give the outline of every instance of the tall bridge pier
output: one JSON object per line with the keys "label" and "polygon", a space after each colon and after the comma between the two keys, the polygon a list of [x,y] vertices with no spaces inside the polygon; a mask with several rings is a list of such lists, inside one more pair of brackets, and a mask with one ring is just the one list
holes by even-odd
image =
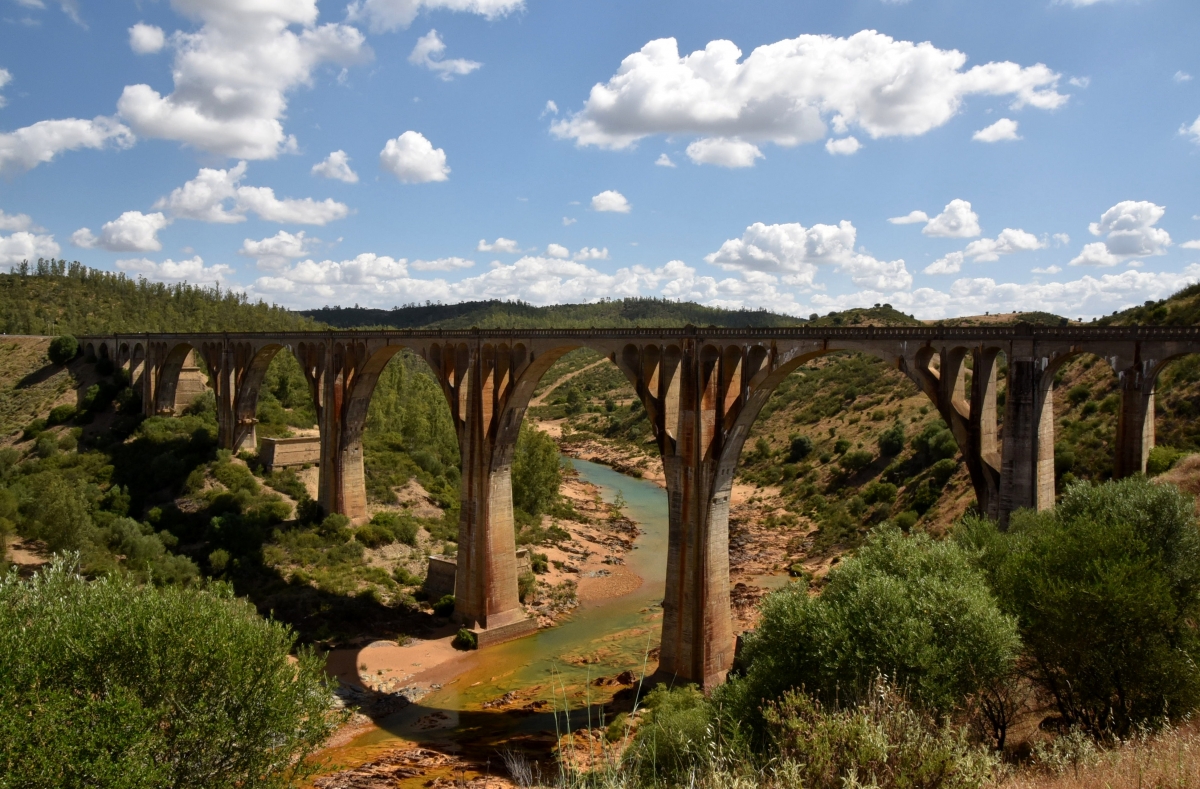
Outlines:
{"label": "tall bridge pier", "polygon": [[[1114,461],[1114,477],[1143,472],[1153,442],[1154,385],[1165,363],[1200,349],[1200,329],[1154,327],[1018,327],[807,328],[376,331],[273,333],[126,334],[80,338],[87,354],[110,358],[128,369],[148,415],[174,414],[181,372],[198,358],[216,397],[220,446],[233,450],[254,449],[258,394],[273,356],[284,349],[298,359],[316,406],[321,441],[319,502],[326,510],[362,520],[367,514],[361,441],[370,400],[383,367],[405,348],[425,359],[444,392],[453,419],[463,462],[455,616],[478,632],[481,646],[526,634],[535,627],[518,602],[511,481],[512,452],[536,383],[557,359],[575,348],[592,348],[611,360],[633,384],[651,422],[664,467],[669,505],[669,540],[659,672],[710,687],[723,680],[733,661],[728,554],[729,499],[737,462],[750,428],[773,391],[791,372],[813,359],[838,351],[872,354],[908,376],[929,399],[953,432],[972,481],[980,511],[1003,524],[1019,508],[1046,509],[1054,505],[1053,379],[1063,362],[1085,352],[1101,357],[1118,374],[1121,397]],[[1002,369],[1006,375],[1003,429],[998,420],[998,383]]]}

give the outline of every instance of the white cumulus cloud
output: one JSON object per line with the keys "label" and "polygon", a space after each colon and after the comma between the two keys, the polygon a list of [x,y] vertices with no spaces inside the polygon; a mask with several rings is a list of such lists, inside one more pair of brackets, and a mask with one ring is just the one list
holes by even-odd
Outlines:
{"label": "white cumulus cloud", "polygon": [[571,257],[571,253],[567,247],[554,243],[549,243],[545,252],[546,256],[559,259],[566,259]]}
{"label": "white cumulus cloud", "polygon": [[485,252],[499,252],[513,254],[520,252],[519,244],[515,240],[502,237],[498,237],[494,242],[488,243],[485,239],[481,239],[477,244],[476,251]]}
{"label": "white cumulus cloud", "polygon": [[704,138],[694,141],[687,146],[686,153],[693,163],[715,165],[730,168],[740,168],[753,167],[757,159],[764,157],[758,147],[753,144],[736,138],[715,137],[713,138]]}
{"label": "white cumulus cloud", "polygon": [[174,140],[206,152],[246,159],[272,158],[296,147],[295,139],[286,135],[282,124],[291,90],[310,84],[314,70],[324,63],[347,65],[367,60],[371,53],[360,30],[346,24],[317,24],[317,0],[261,0],[252,3],[229,0],[174,0],[175,9],[201,24],[196,32],[178,32],[170,37],[175,56],[172,68],[174,91],[164,96],[147,84],[126,85],[117,103],[120,115],[141,136]]}
{"label": "white cumulus cloud", "polygon": [[1047,244],[1034,235],[1019,229],[1005,228],[995,239],[984,238],[973,241],[962,251],[952,252],[932,263],[923,270],[925,274],[951,274],[958,273],[966,259],[970,258],[973,262],[992,262],[998,260],[1000,256],[1012,254],[1023,251],[1032,251],[1044,248]]}
{"label": "white cumulus cloud", "polygon": [[808,229],[798,223],[768,225],[758,222],[747,227],[741,238],[726,240],[717,251],[706,256],[706,262],[730,270],[751,271],[783,276],[783,284],[812,288],[818,268],[826,264],[850,275],[855,284],[861,287],[880,287],[899,288],[911,286],[912,279],[902,260],[880,261],[868,255],[855,252],[856,230],[850,221],[843,220],[838,225],[816,224]]}
{"label": "white cumulus cloud", "polygon": [[73,233],[71,239],[74,245],[84,248],[100,248],[111,251],[122,252],[143,252],[158,251],[163,248],[156,234],[169,224],[170,220],[161,212],[147,214],[137,211],[128,211],[121,214],[118,218],[103,225],[99,236],[94,235],[89,228],[81,228]]}
{"label": "white cumulus cloud", "polygon": [[288,261],[310,255],[313,248],[320,240],[308,237],[303,230],[294,234],[281,230],[276,235],[259,240],[245,238],[239,254],[256,259],[259,266],[268,269],[277,269],[287,265]]}
{"label": "white cumulus cloud", "polygon": [[443,59],[446,46],[435,29],[431,29],[429,33],[419,38],[408,58],[409,62],[415,65],[423,67],[437,73],[441,79],[448,81],[457,75],[467,75],[482,67],[482,63],[464,59]]}
{"label": "white cumulus cloud", "polygon": [[394,139],[389,139],[380,154],[381,165],[404,183],[413,184],[444,181],[448,180],[450,169],[446,163],[446,155],[443,149],[434,147],[422,134],[409,130]]}
{"label": "white cumulus cloud", "polygon": [[373,33],[387,32],[408,27],[421,11],[445,10],[477,14],[489,19],[494,19],[523,8],[525,0],[353,0],[346,9],[349,21],[366,23]]}
{"label": "white cumulus cloud", "polygon": [[36,234],[25,230],[21,230],[6,236],[0,234],[0,265],[12,266],[26,260],[33,261],[41,257],[52,258],[58,256],[61,247],[55,242],[53,235]]}
{"label": "white cumulus cloud", "polygon": [[[0,67],[0,90],[1,90],[12,81],[12,74],[6,69]],[[4,96],[0,95],[0,108],[3,108],[6,104],[6,100]]]}
{"label": "white cumulus cloud", "polygon": [[928,215],[923,211],[915,210],[908,214],[900,217],[889,218],[887,221],[892,224],[903,225],[911,224],[928,223],[929,219]]}
{"label": "white cumulus cloud", "polygon": [[139,22],[129,28],[129,43],[132,51],[138,54],[151,54],[161,51],[165,46],[165,38],[164,31],[159,27]]}
{"label": "white cumulus cloud", "polygon": [[615,190],[606,190],[594,196],[591,200],[591,207],[593,211],[602,212],[629,213],[631,210],[631,206],[626,198],[619,192]]}
{"label": "white cumulus cloud", "polygon": [[976,262],[990,262],[998,260],[1000,256],[1012,254],[1023,251],[1034,251],[1045,247],[1046,243],[1040,240],[1032,234],[1020,229],[1005,228],[995,239],[984,238],[971,242],[964,251],[965,255],[972,258]]}
{"label": "white cumulus cloud", "polygon": [[574,259],[578,261],[599,260],[607,260],[609,256],[609,252],[607,248],[583,247],[574,255]]}
{"label": "white cumulus cloud", "polygon": [[960,238],[968,238],[980,235],[981,231],[978,215],[973,211],[970,202],[960,199],[955,199],[945,206],[943,212],[929,220],[922,230],[922,234],[933,237]]}
{"label": "white cumulus cloud", "polygon": [[1189,73],[1179,70],[1173,75],[1173,79],[1175,82],[1180,84],[1191,81],[1193,78]]}
{"label": "white cumulus cloud", "polygon": [[1002,118],[989,126],[974,133],[972,139],[979,142],[992,143],[1003,141],[1013,141],[1022,139],[1018,133],[1018,121],[1006,118]]}
{"label": "white cumulus cloud", "polygon": [[1193,142],[1200,144],[1200,116],[1191,125],[1181,128],[1180,133],[1186,136],[1190,136]]}
{"label": "white cumulus cloud", "polygon": [[243,211],[252,211],[264,220],[285,224],[299,224],[324,225],[343,218],[349,214],[348,206],[332,199],[318,200],[311,198],[277,198],[272,187],[256,187],[242,186],[237,189],[237,207]]}
{"label": "white cumulus cloud", "polygon": [[277,198],[272,187],[244,186],[240,183],[247,170],[247,163],[243,160],[234,167],[224,170],[201,168],[196,177],[157,201],[153,207],[168,210],[173,217],[218,223],[234,223],[245,221],[247,212],[253,212],[264,220],[285,223],[323,225],[349,215],[349,206],[329,198],[324,200]]}
{"label": "white cumulus cloud", "polygon": [[861,149],[862,145],[854,136],[837,139],[831,138],[826,141],[825,145],[826,151],[832,155],[852,155]]}
{"label": "white cumulus cloud", "polygon": [[991,62],[963,70],[968,56],[956,50],[941,50],[929,43],[903,42],[869,29],[845,38],[823,35],[805,35],[759,47],[743,60],[741,50],[730,41],[714,40],[703,49],[681,57],[675,38],[655,39],[625,58],[609,82],[594,85],[582,110],[551,125],[553,133],[581,144],[624,149],[644,137],[657,134],[692,134],[708,137],[737,137],[750,142],[770,141],[786,147],[825,138],[830,127],[839,135],[856,126],[872,138],[921,135],[946,123],[959,112],[965,98],[974,94],[1010,97],[1009,107],[1058,108],[1069,98],[1057,91],[1060,75],[1041,63],[1026,67],[1010,62]]}
{"label": "white cumulus cloud", "polygon": [[0,175],[21,172],[51,161],[61,152],[83,148],[102,149],[111,145],[120,148],[129,148],[136,140],[129,128],[111,118],[100,116],[90,120],[73,118],[41,121],[12,132],[0,133]]}
{"label": "white cumulus cloud", "polygon": [[26,214],[7,214],[0,208],[0,231],[24,231],[35,229],[31,217]]}
{"label": "white cumulus cloud", "polygon": [[1189,250],[1200,250],[1200,240],[1191,240],[1180,244],[1181,248]]}
{"label": "white cumulus cloud", "polygon": [[447,257],[428,261],[419,259],[412,262],[411,266],[414,270],[427,271],[445,271],[460,270],[470,268],[474,266],[474,261],[458,257]]}
{"label": "white cumulus cloud", "polygon": [[661,153],[655,161],[655,165],[664,167],[673,168],[677,166],[666,153]]}
{"label": "white cumulus cloud", "polygon": [[345,151],[339,149],[330,153],[325,159],[311,168],[311,173],[325,178],[342,181],[348,183],[357,183],[360,177],[349,166],[349,158]]}
{"label": "white cumulus cloud", "polygon": [[168,259],[159,263],[146,258],[118,260],[117,265],[121,270],[131,272],[150,280],[166,282],[180,282],[185,281],[195,284],[213,284],[225,282],[234,274],[233,268],[224,264],[205,266],[200,255],[187,260],[177,261]]}
{"label": "white cumulus cloud", "polygon": [[1155,226],[1165,213],[1165,208],[1148,201],[1122,201],[1103,213],[1099,222],[1089,224],[1089,231],[1094,236],[1105,236],[1105,241],[1088,243],[1078,256],[1069,263],[1073,266],[1090,266],[1111,267],[1123,262],[1145,257],[1165,254],[1172,241],[1167,231]]}

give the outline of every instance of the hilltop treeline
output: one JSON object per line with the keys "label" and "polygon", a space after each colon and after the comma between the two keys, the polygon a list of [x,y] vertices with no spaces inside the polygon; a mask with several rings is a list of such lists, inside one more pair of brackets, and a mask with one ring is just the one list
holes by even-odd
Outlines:
{"label": "hilltop treeline", "polygon": [[337,328],[384,326],[400,329],[413,328],[461,329],[466,328],[572,328],[615,327],[622,328],[696,325],[730,327],[779,327],[805,323],[801,318],[760,310],[730,310],[656,298],[628,298],[617,300],[603,300],[595,303],[536,306],[520,301],[486,301],[451,304],[414,304],[387,310],[383,309],[330,307],[304,311],[304,315]]}
{"label": "hilltop treeline", "polygon": [[36,264],[21,263],[9,274],[0,275],[0,333],[43,335],[162,331],[248,331],[305,330],[322,328],[311,318],[261,301],[255,302],[238,292],[181,283],[170,285],[129,278],[125,274],[96,270],[77,262],[40,258]]}

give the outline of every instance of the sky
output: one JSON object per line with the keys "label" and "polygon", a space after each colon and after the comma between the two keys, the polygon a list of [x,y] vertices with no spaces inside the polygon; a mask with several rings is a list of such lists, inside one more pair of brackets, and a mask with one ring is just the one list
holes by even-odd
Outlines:
{"label": "sky", "polygon": [[807,315],[885,302],[922,319],[1037,309],[1087,319],[1167,295],[1200,279],[1200,5],[1194,0],[655,0],[106,0],[0,0],[0,269],[53,256],[156,281],[219,285],[292,308],[517,299],[540,305],[645,296]]}

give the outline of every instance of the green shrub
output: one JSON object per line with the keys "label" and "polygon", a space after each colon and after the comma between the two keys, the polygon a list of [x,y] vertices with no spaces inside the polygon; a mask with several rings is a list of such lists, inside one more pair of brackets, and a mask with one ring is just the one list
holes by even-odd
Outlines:
{"label": "green shrub", "polygon": [[231,558],[229,552],[223,549],[218,549],[211,552],[208,557],[209,566],[212,572],[216,574],[222,574],[227,568]]}
{"label": "green shrub", "polygon": [[940,488],[944,486],[957,470],[958,464],[954,459],[948,458],[944,458],[935,463],[930,470],[930,477],[932,484]]}
{"label": "green shrub", "polygon": [[478,648],[478,639],[476,633],[466,628],[460,628],[452,641],[452,645],[455,649],[466,650],[473,650]]}
{"label": "green shrub", "polygon": [[369,525],[382,535],[386,535],[386,542],[398,541],[411,547],[416,546],[418,527],[411,516],[398,514],[394,512],[382,511],[374,515]]}
{"label": "green shrub", "polygon": [[874,461],[874,455],[870,452],[866,450],[854,450],[844,454],[839,461],[839,465],[848,472],[852,473],[856,473],[864,469]]}
{"label": "green shrub", "polygon": [[394,543],[395,538],[391,531],[381,527],[372,522],[358,527],[354,534],[356,540],[360,543],[369,548],[375,548]]}
{"label": "green shrub", "polygon": [[453,615],[455,608],[455,597],[452,595],[446,595],[433,604],[432,608],[435,615],[447,618]]}
{"label": "green shrub", "polygon": [[803,460],[811,454],[814,448],[814,444],[808,436],[800,435],[795,435],[790,438],[788,458],[788,462],[795,463]]}
{"label": "green shrub", "polygon": [[547,554],[543,553],[531,552],[530,557],[532,571],[537,574],[543,574],[547,572],[549,568],[549,562]]}
{"label": "green shrub", "polygon": [[69,421],[74,418],[76,414],[76,407],[67,403],[53,408],[48,415],[47,424],[52,426],[62,424]]}
{"label": "green shrub", "polygon": [[350,520],[347,516],[337,513],[333,513],[325,517],[317,528],[318,533],[325,538],[344,542],[350,539],[352,535],[349,528]]}
{"label": "green shrub", "polygon": [[850,448],[851,444],[850,440],[844,439],[836,439],[834,446],[834,453],[839,455],[845,453]]}
{"label": "green shrub", "polygon": [[862,498],[867,504],[884,503],[890,503],[894,502],[897,495],[898,489],[896,485],[891,483],[876,481],[867,486],[863,491]]}
{"label": "green shrub", "polygon": [[903,450],[905,441],[905,432],[903,424],[897,420],[892,427],[882,433],[878,439],[878,444],[882,456],[887,457],[893,457],[899,454]]}
{"label": "green shrub", "polygon": [[1065,443],[1061,442],[1055,445],[1054,452],[1054,467],[1056,476],[1062,476],[1073,469],[1076,461],[1076,455],[1073,447]]}
{"label": "green shrub", "polygon": [[943,421],[939,420],[927,425],[922,432],[912,439],[911,444],[913,448],[925,461],[924,465],[931,464],[941,459],[951,458],[958,454],[958,447],[953,434]]}
{"label": "green shrub", "polygon": [[523,422],[514,452],[511,474],[513,506],[532,516],[538,516],[550,508],[557,500],[562,477],[562,468],[556,443],[551,436]]}
{"label": "green shrub", "polygon": [[1073,406],[1078,406],[1090,399],[1091,393],[1090,388],[1085,384],[1078,384],[1067,391],[1067,400]]}
{"label": "green shrub", "polygon": [[1146,467],[1146,474],[1152,477],[1164,473],[1175,465],[1186,453],[1170,447],[1162,446],[1155,446],[1150,450]]}
{"label": "green shrub", "polygon": [[913,510],[920,515],[924,514],[937,503],[940,497],[939,491],[937,487],[931,484],[934,480],[929,480],[924,484],[918,485],[913,493],[911,500],[911,505]]}
{"label": "green shrub", "polygon": [[761,722],[760,701],[780,699],[788,689],[805,688],[827,704],[853,704],[866,698],[878,674],[883,673],[929,710],[942,714],[956,709],[982,685],[1006,674],[1020,646],[1014,619],[1001,613],[981,572],[972,566],[968,553],[953,542],[936,542],[925,535],[905,536],[899,529],[884,525],[875,530],[855,557],[843,561],[828,574],[826,587],[818,597],[810,597],[805,589],[785,588],[764,599],[759,627],[746,639],[742,659],[747,673],[718,690],[718,698],[728,703],[736,719]]}
{"label": "green shrub", "polygon": [[45,419],[34,419],[29,425],[25,427],[22,436],[22,440],[25,441],[35,439],[47,428],[47,423]]}
{"label": "green shrub", "polygon": [[1068,487],[1056,509],[1043,512],[1021,511],[1013,514],[1007,534],[982,519],[966,519],[955,537],[977,555],[1005,609],[1017,617],[1029,656],[1033,679],[1068,725],[1077,725],[1093,734],[1125,735],[1159,718],[1181,719],[1200,706],[1200,644],[1194,623],[1200,620],[1200,537],[1194,517],[1194,500],[1172,486],[1154,484],[1141,476],[1095,486],[1080,482]]}
{"label": "green shrub", "polygon": [[880,789],[976,789],[989,782],[998,760],[984,748],[971,743],[965,729],[949,726],[939,727],[934,719],[909,705],[899,693],[880,678],[860,705],[842,709],[825,709],[820,702],[801,691],[789,691],[778,701],[768,702],[764,716],[773,756],[781,762],[776,771],[790,779],[784,783],[809,789],[844,789],[849,786],[867,785]]}
{"label": "green shrub", "polygon": [[894,525],[901,529],[902,531],[907,532],[915,525],[920,516],[916,511],[908,510],[898,514],[893,520]]}
{"label": "green shrub", "polygon": [[520,574],[518,578],[518,585],[519,601],[523,603],[527,600],[536,589],[537,582],[536,577],[532,571],[525,571]]}
{"label": "green shrub", "polygon": [[422,579],[408,571],[408,569],[402,565],[395,567],[393,573],[393,577],[396,582],[403,586],[416,586],[422,584]]}
{"label": "green shrub", "polygon": [[78,353],[79,349],[78,342],[74,336],[68,335],[63,335],[54,338],[51,342],[48,349],[48,356],[53,363],[60,365],[64,365],[74,359]]}
{"label": "green shrub", "polygon": [[0,663],[0,784],[26,788],[174,786],[210,789],[295,786],[315,770],[307,758],[333,733],[343,717],[331,713],[332,695],[323,673],[323,660],[311,651],[300,650],[295,661],[288,659],[295,639],[285,626],[260,617],[251,605],[234,598],[229,587],[217,586],[209,590],[140,586],[122,575],[89,582],[75,575],[61,559],[33,579],[22,581],[13,572],[0,582],[0,651],[8,658]]}
{"label": "green shrub", "polygon": [[700,691],[693,685],[672,689],[660,684],[645,697],[643,718],[632,744],[624,758],[645,785],[685,786],[689,784],[688,778],[708,765],[713,748],[712,706]]}

